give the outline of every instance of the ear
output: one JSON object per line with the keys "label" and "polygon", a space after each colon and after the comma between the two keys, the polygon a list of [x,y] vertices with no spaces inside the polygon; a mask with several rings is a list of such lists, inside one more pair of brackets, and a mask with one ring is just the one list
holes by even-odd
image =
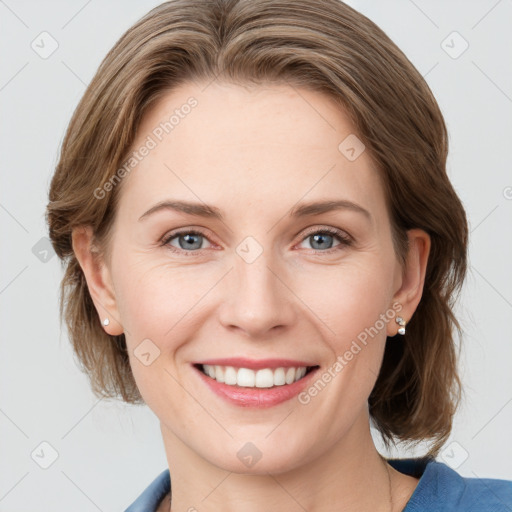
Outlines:
{"label": "ear", "polygon": [[[430,236],[424,231],[420,229],[412,229],[407,231],[409,242],[409,248],[405,263],[403,270],[397,262],[397,269],[398,269],[394,294],[392,303],[398,302],[403,307],[397,315],[401,317],[407,322],[409,322],[420,301],[422,296],[427,265],[431,244]],[[396,336],[399,326],[394,322],[388,322],[387,336]]]}
{"label": "ear", "polygon": [[[119,319],[120,319],[110,272],[106,264],[101,260],[99,255],[93,245],[93,235],[91,226],[80,226],[73,229],[72,236],[72,244],[75,255],[84,273],[89,291],[97,311],[100,323],[107,333],[111,335],[119,335],[123,333],[123,329]],[[102,321],[107,317],[109,321],[109,325],[105,326]]]}

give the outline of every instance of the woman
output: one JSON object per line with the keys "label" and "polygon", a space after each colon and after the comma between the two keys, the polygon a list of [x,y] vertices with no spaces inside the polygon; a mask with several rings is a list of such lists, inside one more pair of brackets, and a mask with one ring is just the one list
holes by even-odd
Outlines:
{"label": "woman", "polygon": [[[98,396],[118,396],[128,403],[146,403],[159,418],[169,468],[162,472],[127,510],[134,511],[300,510],[327,511],[509,510],[512,505],[512,481],[464,478],[435,458],[448,438],[461,393],[453,329],[461,330],[452,310],[466,272],[468,229],[464,209],[446,174],[447,134],[442,114],[425,81],[400,50],[371,21],[340,1],[178,0],[159,5],[127,31],[105,58],[71,119],[51,186],[47,216],[53,247],[66,264],[61,303],[73,346]],[[378,453],[369,430],[372,422],[386,443],[431,441],[430,451],[422,458],[388,460]]]}

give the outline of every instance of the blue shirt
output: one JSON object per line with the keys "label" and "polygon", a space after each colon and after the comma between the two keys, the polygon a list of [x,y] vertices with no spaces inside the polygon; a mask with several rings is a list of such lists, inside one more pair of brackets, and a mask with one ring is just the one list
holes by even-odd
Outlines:
{"label": "blue shirt", "polygon": [[[398,471],[420,479],[403,512],[457,512],[512,512],[512,481],[499,479],[463,477],[444,463],[439,462],[434,459],[426,458],[387,459],[388,463]],[[165,469],[124,512],[155,512],[163,498],[170,490],[170,479],[169,470]]]}

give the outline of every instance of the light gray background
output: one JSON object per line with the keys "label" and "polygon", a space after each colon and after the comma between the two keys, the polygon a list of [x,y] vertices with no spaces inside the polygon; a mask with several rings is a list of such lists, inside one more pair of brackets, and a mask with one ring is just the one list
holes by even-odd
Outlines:
{"label": "light gray background", "polygon": [[[0,76],[1,156],[0,214],[2,243],[0,274],[1,353],[0,358],[0,511],[54,510],[106,511],[123,510],[166,465],[158,422],[149,409],[95,399],[86,378],[77,369],[65,332],[60,331],[58,316],[58,289],[62,271],[57,256],[44,253],[46,230],[44,219],[47,191],[64,132],[76,105],[105,54],[128,27],[160,1],[30,1],[0,0],[1,72]],[[467,210],[471,226],[470,271],[458,311],[465,333],[461,367],[466,399],[456,417],[453,433],[440,458],[465,476],[512,479],[512,371],[512,269],[512,143],[512,0],[450,1],[401,0],[387,1],[353,0],[348,3],[375,21],[398,45],[427,79],[444,113],[450,134],[449,174]],[[40,33],[47,30],[60,46],[45,60],[31,48],[32,40],[42,46]],[[41,442],[48,442],[59,456],[46,470],[39,465],[51,462],[52,450]],[[389,455],[410,456],[421,453],[421,445],[418,450],[393,452]],[[470,46],[460,56],[465,40]]]}

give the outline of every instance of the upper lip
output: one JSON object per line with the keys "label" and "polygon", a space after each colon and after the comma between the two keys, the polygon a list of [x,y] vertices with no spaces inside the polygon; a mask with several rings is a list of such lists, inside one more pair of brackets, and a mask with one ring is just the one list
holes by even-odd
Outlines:
{"label": "upper lip", "polygon": [[287,367],[308,367],[317,366],[316,364],[309,362],[287,359],[277,358],[267,359],[259,359],[257,360],[238,357],[240,358],[224,358],[210,359],[197,362],[193,364],[204,365],[210,365],[229,366],[241,368],[256,369],[270,368]]}

